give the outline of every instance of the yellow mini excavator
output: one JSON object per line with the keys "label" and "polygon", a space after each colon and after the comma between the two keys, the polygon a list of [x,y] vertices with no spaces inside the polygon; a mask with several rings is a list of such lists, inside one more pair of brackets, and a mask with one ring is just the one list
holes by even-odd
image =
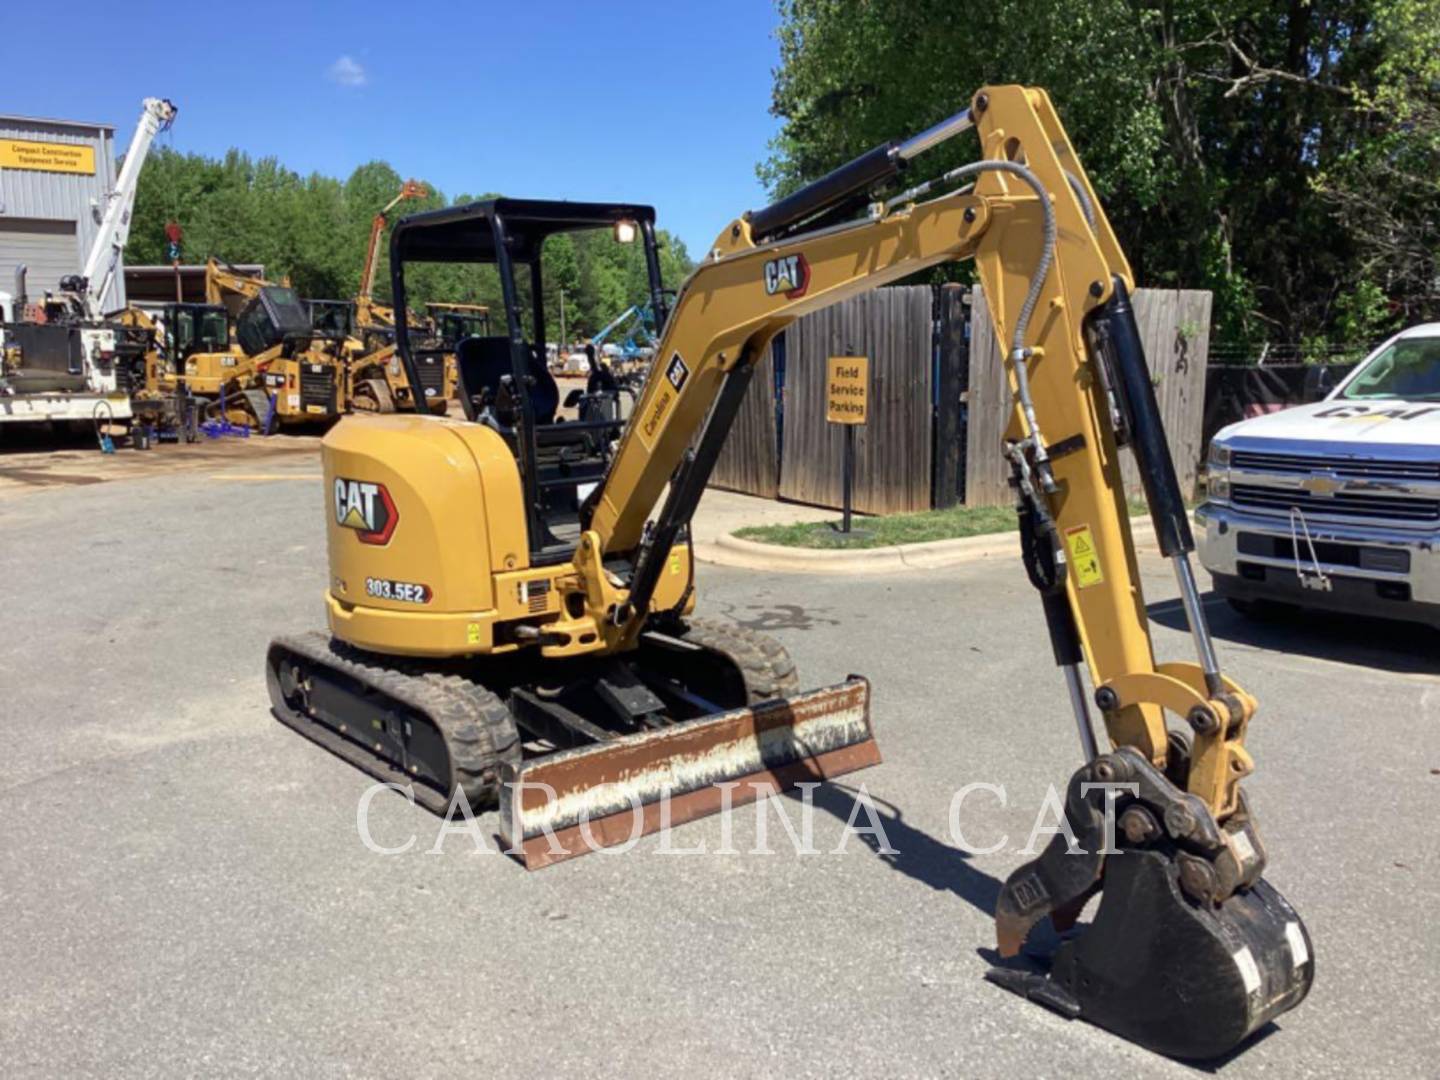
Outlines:
{"label": "yellow mini excavator", "polygon": [[[1013,957],[1042,918],[1065,931],[1098,891],[1094,920],[1064,938],[1045,969],[1001,964],[990,978],[1023,996],[1177,1058],[1215,1058],[1303,1000],[1314,976],[1310,940],[1297,914],[1262,876],[1266,856],[1240,784],[1254,768],[1244,740],[1256,702],[1219,670],[1190,565],[1193,542],[1129,299],[1134,277],[1046,93],[1002,85],[980,90],[967,110],[918,135],[878,147],[792,195],[729,223],[666,312],[649,206],[496,199],[415,215],[394,227],[390,257],[402,361],[412,364],[405,326],[405,267],[427,261],[494,264],[505,296],[501,336],[468,336],[457,344],[463,417],[396,415],[339,423],[324,440],[328,500],[328,633],[275,640],[267,656],[267,681],[277,717],[356,765],[409,788],[429,808],[499,802],[501,835],[529,867],[727,806],[752,783],[828,777],[878,761],[864,679],[803,693],[784,647],[761,635],[692,617],[694,585],[687,526],[756,366],[772,337],[798,316],[945,262],[974,258],[1004,355],[1014,405],[1005,441],[1020,513],[1023,563],[1039,594],[1086,758],[1070,780],[1064,811],[1079,848],[1070,855],[1064,835],[1005,882],[995,912],[1001,956]],[[543,361],[542,256],[547,236],[596,227],[643,244],[662,335],[653,370],[630,419],[556,421],[556,393]],[[1155,660],[1122,484],[1119,450],[1135,454],[1162,553],[1173,563],[1199,662]],[[924,151],[974,128],[981,158],[881,200],[875,196]],[[1092,701],[1109,736],[1102,745],[1091,728]]]}

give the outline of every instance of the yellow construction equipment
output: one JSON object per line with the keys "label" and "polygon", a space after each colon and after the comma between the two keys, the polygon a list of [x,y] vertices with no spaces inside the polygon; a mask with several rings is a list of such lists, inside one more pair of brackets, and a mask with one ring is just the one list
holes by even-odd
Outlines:
{"label": "yellow construction equipment", "polygon": [[452,351],[460,340],[469,336],[486,337],[490,332],[490,309],[486,305],[462,303],[427,302],[425,306],[427,318],[433,328],[433,335],[443,346]]}
{"label": "yellow construction equipment", "polygon": [[[403,201],[428,197],[429,192],[424,184],[412,179],[404,182],[399,192],[373,217],[357,295],[354,301],[309,300],[316,329],[325,339],[334,343],[334,351],[344,360],[344,411],[389,413],[401,409],[414,409],[416,397],[395,352],[395,320],[393,308],[374,299],[373,287],[380,256],[380,243],[391,211]],[[418,369],[423,382],[419,396],[433,413],[444,414],[455,387],[454,362],[433,349],[419,360]]]}
{"label": "yellow construction equipment", "polygon": [[[356,304],[350,301],[330,300],[307,300],[316,346],[338,359],[342,366],[341,384],[344,411],[388,413],[415,409],[415,395],[397,354],[392,331],[388,342],[375,347],[375,334],[362,330],[356,323]],[[444,415],[454,390],[453,361],[447,363],[445,355],[438,349],[416,349],[416,360],[421,380],[422,396],[431,412]]]}
{"label": "yellow construction equipment", "polygon": [[[1314,978],[1310,940],[1296,913],[1262,877],[1266,857],[1239,783],[1254,768],[1244,740],[1256,702],[1219,670],[1189,563],[1192,539],[1129,300],[1134,277],[1046,93],[1001,85],[980,90],[967,110],[912,138],[882,145],[778,203],[735,219],[723,230],[666,315],[650,207],[499,198],[410,217],[394,227],[390,257],[402,360],[411,364],[405,320],[405,266],[426,261],[494,263],[505,293],[505,334],[458,343],[463,418],[397,416],[340,424],[326,436],[330,633],[275,640],[266,659],[271,701],[279,719],[375,775],[408,786],[427,807],[500,802],[502,834],[526,865],[537,866],[740,801],[747,784],[834,775],[878,761],[864,679],[802,694],[785,648],[763,635],[691,617],[696,595],[686,528],[757,364],[774,335],[801,315],[947,262],[973,258],[1003,351],[1014,405],[1005,441],[1020,510],[1023,561],[1040,597],[1086,759],[1070,780],[1064,814],[1080,850],[1068,855],[1065,835],[1006,881],[995,912],[1001,954],[1014,955],[1040,919],[1066,928],[1097,890],[1102,898],[1091,925],[1059,946],[1048,971],[1001,965],[991,978],[1019,994],[1178,1058],[1215,1058],[1302,1000]],[[598,227],[644,245],[661,337],[654,367],[630,421],[555,422],[556,395],[543,363],[542,256],[547,235]],[[1128,445],[1140,467],[1161,550],[1173,563],[1200,662],[1158,662],[1153,654],[1118,455]],[[880,202],[872,194],[924,151],[974,128],[982,157]],[[1108,738],[1102,747],[1091,728],[1090,700],[1101,710]],[[520,270],[528,272],[529,327],[522,318]]]}
{"label": "yellow construction equipment", "polygon": [[[309,310],[291,286],[277,284],[224,267],[213,257],[206,264],[206,296],[208,305],[224,307],[232,319],[232,339],[247,362],[225,365],[235,353],[221,354],[218,370],[207,373],[223,379],[226,366],[236,371],[237,396],[227,389],[223,404],[227,419],[266,430],[281,426],[331,422],[344,409],[345,364],[338,352],[314,344],[315,334]],[[195,375],[207,375],[198,356],[195,360]]]}
{"label": "yellow construction equipment", "polygon": [[196,426],[212,410],[218,413],[221,401],[233,399],[236,409],[242,408],[245,390],[255,384],[256,375],[252,361],[232,342],[229,315],[224,306],[173,301],[156,310],[129,306],[117,316],[117,321],[131,332],[144,334],[145,346],[138,368],[127,377],[135,414],[166,429],[183,430],[189,440],[196,438]]}

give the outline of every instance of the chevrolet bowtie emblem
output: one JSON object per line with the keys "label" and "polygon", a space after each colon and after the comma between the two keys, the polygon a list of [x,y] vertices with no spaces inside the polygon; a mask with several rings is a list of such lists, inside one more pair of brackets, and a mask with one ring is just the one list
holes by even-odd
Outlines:
{"label": "chevrolet bowtie emblem", "polygon": [[1319,497],[1331,497],[1344,486],[1343,482],[1333,474],[1313,474],[1302,480],[1300,486],[1306,492]]}

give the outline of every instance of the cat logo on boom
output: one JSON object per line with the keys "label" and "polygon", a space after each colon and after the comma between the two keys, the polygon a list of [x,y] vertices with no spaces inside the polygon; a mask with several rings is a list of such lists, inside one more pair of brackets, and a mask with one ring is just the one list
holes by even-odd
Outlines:
{"label": "cat logo on boom", "polygon": [[763,271],[765,288],[768,295],[782,294],[789,299],[794,299],[804,295],[808,287],[810,276],[810,267],[803,253],[797,253],[766,261]]}
{"label": "cat logo on boom", "polygon": [[386,545],[394,533],[399,516],[393,500],[384,485],[337,477],[334,483],[334,506],[336,523],[343,527],[357,530],[359,542],[372,545]]}

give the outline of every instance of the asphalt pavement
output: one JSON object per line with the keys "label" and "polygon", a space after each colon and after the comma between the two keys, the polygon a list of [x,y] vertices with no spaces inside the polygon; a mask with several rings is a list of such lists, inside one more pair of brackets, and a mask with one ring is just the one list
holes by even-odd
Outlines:
{"label": "asphalt pavement", "polygon": [[[707,846],[706,855],[665,854],[657,836],[620,855],[595,854],[531,874],[456,830],[436,846],[438,820],[388,793],[370,804],[371,839],[404,854],[375,854],[356,831],[366,778],[270,718],[261,669],[271,635],[321,626],[326,500],[312,457],[99,484],[59,485],[0,503],[0,572],[6,582],[0,651],[6,770],[0,780],[0,1064],[4,1076],[369,1076],[725,1074],[753,1076],[1182,1077],[1197,1071],[1048,1013],[982,981],[994,939],[989,914],[1000,880],[1018,863],[1049,784],[1062,785],[1078,763],[1078,747],[1036,603],[1017,562],[990,561],[931,573],[825,577],[700,567],[701,612],[775,634],[794,651],[806,686],[868,674],[884,764],[816,791],[813,855],[797,855],[769,806],[769,855],[753,854],[759,810],[736,809],[729,824],[737,854],[719,854],[726,824],[716,817],[676,829],[669,847]],[[1318,975],[1310,1000],[1214,1071],[1226,1077],[1434,1077],[1440,1069],[1436,807],[1440,784],[1440,639],[1428,631],[1322,618],[1253,626],[1210,603],[1223,665],[1261,701],[1249,740],[1259,769],[1247,785],[1270,853],[1270,878],[1307,919]],[[1165,564],[1143,559],[1158,652],[1189,658]],[[975,781],[1005,785],[1006,805],[982,793],[964,804],[960,826],[975,847],[1009,839],[996,854],[968,857],[949,838],[951,796]],[[894,855],[856,835],[835,855],[860,784],[870,793]],[[490,813],[478,819],[483,838],[497,831]],[[781,804],[798,826],[801,803]]]}

